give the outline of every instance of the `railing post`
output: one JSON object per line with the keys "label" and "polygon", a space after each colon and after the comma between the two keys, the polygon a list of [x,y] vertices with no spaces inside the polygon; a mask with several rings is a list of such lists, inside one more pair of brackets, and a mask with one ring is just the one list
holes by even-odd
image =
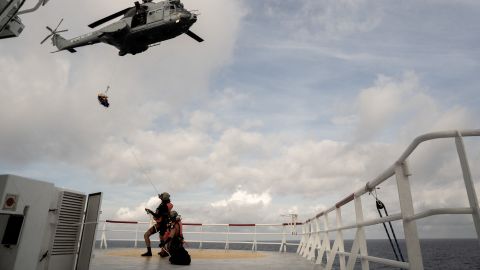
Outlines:
{"label": "railing post", "polygon": [[310,244],[310,248],[308,249],[307,250],[306,256],[307,260],[311,260],[315,255],[316,238],[317,236],[315,228],[315,219],[313,219],[310,223],[310,241],[309,239]]}
{"label": "railing post", "polygon": [[322,240],[321,237],[321,232],[320,217],[315,217],[316,231],[316,243],[313,255],[313,259],[315,262],[317,254],[321,247]]}
{"label": "railing post", "polygon": [[308,241],[308,227],[309,225],[307,220],[306,222],[304,222],[302,230],[303,232],[302,240],[299,252],[299,256],[300,255],[302,256]]}
{"label": "railing post", "polygon": [[[318,222],[318,218],[315,217],[314,219],[314,223],[312,224],[312,240],[313,242],[309,253],[307,257],[308,260],[315,260],[317,248],[318,250],[320,247],[320,241],[319,232],[320,230]],[[315,229],[314,231],[313,229],[314,227]]]}
{"label": "railing post", "polygon": [[[322,233],[319,232],[320,245],[319,248],[316,259],[315,260],[315,264],[322,264],[323,256],[323,254],[325,254],[326,247],[325,236],[326,232],[322,232]],[[321,218],[323,218],[323,230],[328,230],[328,224],[325,224],[325,216],[323,215],[316,218],[320,221]],[[322,229],[319,223],[319,229],[322,230]]]}
{"label": "railing post", "polygon": [[310,249],[312,245],[313,238],[312,237],[312,223],[310,220],[307,224],[307,229],[306,227],[308,238],[308,239],[305,246],[304,247],[302,252],[303,253],[299,254],[306,258],[308,256]]}
{"label": "railing post", "polygon": [[104,223],[102,231],[101,239],[100,248],[103,248],[104,245],[106,250],[108,246],[107,247],[106,232],[106,223],[108,222],[104,221]]}
{"label": "railing post", "polygon": [[322,264],[323,262],[323,256],[328,257],[328,252],[326,251],[330,251],[330,240],[328,234],[329,226],[328,215],[328,211],[323,214],[324,229],[322,230],[326,231],[322,233],[322,236],[323,240],[321,240],[321,247],[318,253],[315,264]]}
{"label": "railing post", "polygon": [[227,230],[226,233],[227,231],[226,238],[225,251],[229,250],[229,239],[230,227],[227,223],[226,228]]}
{"label": "railing post", "polygon": [[477,235],[477,238],[480,244],[480,212],[478,200],[470,170],[468,160],[465,149],[462,136],[457,130],[457,135],[455,139],[457,151],[459,158],[464,180],[465,185],[470,206],[473,212],[472,215]]}
{"label": "railing post", "polygon": [[[279,252],[282,252],[282,248],[285,253],[286,251],[286,230],[285,225],[282,225],[282,240],[279,250]],[[299,246],[300,248],[300,243]]]}
{"label": "railing post", "polygon": [[[363,226],[357,228],[358,238],[358,242],[360,253],[361,256],[368,256],[368,253],[366,239],[365,230]],[[354,200],[357,224],[358,224],[364,221],[363,208],[361,198],[361,196],[354,196]],[[363,257],[362,257],[361,262],[362,270],[366,270],[370,269],[369,266],[369,261]]]}
{"label": "railing post", "polygon": [[257,235],[257,228],[255,223],[254,228],[254,237],[252,245],[252,252],[255,252],[256,251]]}
{"label": "railing post", "polygon": [[[339,241],[338,249],[340,252],[344,252],[345,251],[344,246],[344,242],[343,233],[340,229],[338,232],[337,230],[337,241]],[[336,222],[337,228],[339,228],[343,226],[341,211],[341,208],[339,207],[337,208],[336,209]],[[339,254],[339,257],[340,269],[343,270],[345,269],[345,255],[343,254]]]}
{"label": "railing post", "polygon": [[139,224],[137,221],[136,225],[135,238],[134,247],[137,248],[138,231],[138,228]]}
{"label": "railing post", "polygon": [[421,270],[423,269],[423,262],[420,245],[417,228],[415,220],[407,221],[408,218],[414,215],[414,211],[411,190],[408,177],[409,176],[408,167],[405,160],[404,162],[397,164],[395,168],[395,174],[396,178],[403,225],[407,250],[410,269]]}
{"label": "railing post", "polygon": [[200,238],[199,249],[202,249],[203,243],[203,225],[204,224],[200,225],[200,233],[201,231],[200,235]]}
{"label": "railing post", "polygon": [[306,237],[306,222],[304,222],[302,226],[302,236],[301,240],[297,249],[297,254],[301,254],[304,246],[305,245]]}
{"label": "railing post", "polygon": [[[328,230],[330,229],[329,220],[328,215],[329,217],[329,213],[327,212],[325,212],[324,217],[324,225],[326,228],[327,232],[325,232],[324,237],[325,251],[331,252],[331,250],[330,239]],[[326,253],[325,256],[328,257],[328,254],[330,253]]]}

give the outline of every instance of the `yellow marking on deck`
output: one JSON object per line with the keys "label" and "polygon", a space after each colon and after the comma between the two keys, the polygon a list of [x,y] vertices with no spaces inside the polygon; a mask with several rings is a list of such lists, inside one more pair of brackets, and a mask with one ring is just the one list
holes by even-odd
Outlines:
{"label": "yellow marking on deck", "polygon": [[[242,251],[234,250],[223,251],[225,250],[209,250],[187,249],[192,259],[209,259],[207,260],[216,259],[248,259],[263,258],[269,255],[261,252]],[[105,256],[133,257],[140,257],[140,255],[146,251],[142,248],[134,249],[130,248],[128,249],[117,249],[105,252]],[[157,249],[151,250],[154,255],[151,257],[160,257],[156,254],[161,250]]]}

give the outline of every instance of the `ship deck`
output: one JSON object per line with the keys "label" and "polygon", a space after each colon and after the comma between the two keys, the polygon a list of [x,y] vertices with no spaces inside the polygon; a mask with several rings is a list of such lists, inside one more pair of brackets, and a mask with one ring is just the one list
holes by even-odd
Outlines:
{"label": "ship deck", "polygon": [[99,250],[94,250],[90,270],[135,270],[167,269],[212,270],[222,270],[227,269],[231,270],[242,269],[246,269],[250,270],[255,269],[262,270],[266,269],[279,270],[290,269],[309,270],[316,269],[315,264],[294,253],[264,252],[239,251],[233,250],[226,251],[222,250],[204,250],[192,249],[188,250],[192,259],[191,265],[187,266],[172,265],[167,258],[162,258],[156,254],[151,257],[141,257],[140,255],[146,249],[125,248],[119,249]]}

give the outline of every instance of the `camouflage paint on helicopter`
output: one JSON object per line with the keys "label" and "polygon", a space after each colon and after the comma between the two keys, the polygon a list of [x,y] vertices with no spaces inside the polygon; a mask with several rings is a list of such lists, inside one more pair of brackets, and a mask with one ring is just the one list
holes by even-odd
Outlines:
{"label": "camouflage paint on helicopter", "polygon": [[47,28],[51,33],[41,42],[42,44],[51,36],[53,45],[59,49],[55,52],[66,50],[72,52],[76,52],[75,48],[83,46],[95,44],[101,42],[109,44],[119,49],[119,55],[123,56],[129,53],[133,55],[147,50],[152,45],[162,41],[174,38],[182,34],[186,34],[201,43],[204,40],[192,32],[188,29],[197,21],[197,14],[186,10],[180,0],[167,0],[156,3],[151,0],[143,0],[143,3],[135,2],[135,6],[122,10],[90,24],[89,27],[94,28],[104,23],[123,15],[123,18],[98,30],[67,40],[58,34],[68,30],[57,30],[63,19],[55,29]]}

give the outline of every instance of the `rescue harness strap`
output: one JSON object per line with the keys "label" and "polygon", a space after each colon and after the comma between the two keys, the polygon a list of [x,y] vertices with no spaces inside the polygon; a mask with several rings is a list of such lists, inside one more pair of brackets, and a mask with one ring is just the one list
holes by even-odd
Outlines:
{"label": "rescue harness strap", "polygon": [[[395,241],[396,249],[392,241],[392,239],[385,223],[385,222],[382,223],[388,238],[393,251],[396,259],[398,261],[406,262],[405,261],[400,247],[395,233],[393,227],[390,220],[388,222],[394,241]],[[380,217],[381,219],[383,216],[381,210],[382,209],[384,210],[385,216],[389,216],[385,205],[378,198],[376,192],[376,190],[370,193],[373,195],[376,201],[376,207]],[[398,251],[399,257],[397,254],[397,249]],[[400,255],[400,260],[399,258]]]}

